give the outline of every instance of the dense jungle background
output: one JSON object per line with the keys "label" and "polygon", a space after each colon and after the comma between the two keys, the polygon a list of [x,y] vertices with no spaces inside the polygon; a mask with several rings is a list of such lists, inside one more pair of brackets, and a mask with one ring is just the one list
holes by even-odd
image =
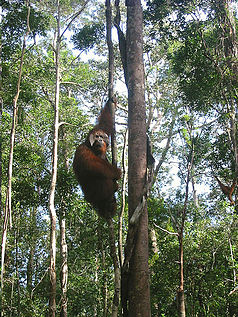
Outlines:
{"label": "dense jungle background", "polygon": [[[73,173],[72,164],[75,149],[84,139],[106,101],[108,92],[108,51],[106,39],[105,5],[103,1],[86,0],[38,1],[1,1],[1,15],[0,142],[1,232],[2,240],[1,275],[1,316],[47,316],[50,292],[49,285],[50,233],[49,199],[52,185],[51,174],[56,91],[58,86],[59,126],[57,177],[54,204],[57,217],[56,228],[56,294],[57,312],[62,311],[62,305],[67,303],[67,315],[71,317],[82,316],[110,316],[114,290],[114,277],[113,262],[110,252],[108,225],[85,201]],[[179,0],[173,1],[153,0],[143,3],[144,25],[144,53],[147,130],[155,160],[153,184],[148,196],[150,290],[151,316],[177,317],[177,304],[182,272],[186,316],[238,316],[238,131],[238,3],[230,0]],[[123,250],[127,231],[127,93],[117,39],[117,27],[112,28],[115,59],[114,81],[117,100],[116,123],[117,160],[123,174],[117,195],[118,215],[113,219],[118,250]],[[126,7],[121,2],[121,32],[126,30]],[[116,10],[112,2],[112,13],[114,18]],[[181,254],[183,258],[183,267],[181,272]],[[12,172],[8,168],[12,159]]]}

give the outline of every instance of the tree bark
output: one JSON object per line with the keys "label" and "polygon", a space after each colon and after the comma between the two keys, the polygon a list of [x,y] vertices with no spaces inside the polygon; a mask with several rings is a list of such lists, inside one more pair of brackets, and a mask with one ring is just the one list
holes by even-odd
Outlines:
{"label": "tree bark", "polygon": [[[143,18],[140,0],[129,0],[126,2],[127,8],[127,34],[126,38],[127,50],[127,65],[128,87],[128,125],[129,129],[128,150],[128,191],[129,219],[130,219],[143,196],[146,179],[146,146],[147,142],[146,129],[146,123],[144,74],[143,53]],[[133,317],[146,317],[151,315],[150,310],[149,268],[148,265],[148,219],[147,208],[146,203],[137,224],[135,224],[134,237],[134,248],[129,262],[128,283],[128,316]],[[128,231],[132,225],[130,223]]]}
{"label": "tree bark", "polygon": [[183,226],[182,229],[178,236],[179,242],[179,264],[180,268],[179,273],[179,277],[180,283],[177,294],[178,300],[178,312],[180,317],[184,317],[186,316],[185,309],[184,287],[184,270],[183,251]]}
{"label": "tree bark", "polygon": [[154,228],[151,228],[150,231],[150,237],[152,246],[152,250],[154,254],[158,254],[159,251],[157,243],[156,233]]}
{"label": "tree bark", "polygon": [[[222,48],[221,52],[222,56],[220,58],[224,60],[224,64],[229,71],[229,76],[226,76],[226,82],[221,85],[221,91],[224,99],[227,105],[230,120],[229,121],[229,135],[231,142],[234,160],[235,169],[233,172],[233,181],[238,179],[238,156],[237,133],[237,100],[238,96],[236,87],[238,82],[237,76],[238,68],[238,50],[237,41],[236,24],[234,14],[232,8],[232,0],[222,0],[217,2],[216,2],[219,25],[221,32],[220,36],[220,40],[222,44]],[[235,209],[237,213],[238,211],[237,193],[235,199]],[[224,71],[218,66],[216,66],[219,71],[222,75]]]}
{"label": "tree bark", "polygon": [[122,267],[122,264],[124,260],[123,253],[123,218],[125,210],[126,202],[126,186],[128,173],[128,169],[126,163],[125,154],[127,146],[128,134],[128,130],[127,130],[124,137],[124,141],[122,157],[122,176],[121,197],[121,206],[118,223],[118,231],[119,257],[120,267]]}
{"label": "tree bark", "polygon": [[60,230],[60,241],[61,261],[61,307],[60,316],[63,317],[67,317],[67,290],[68,270],[68,266],[67,261],[68,255],[66,239],[66,217],[65,208],[63,205],[61,209]]}
{"label": "tree bark", "polygon": [[53,140],[52,163],[52,167],[51,182],[49,200],[49,211],[51,224],[50,235],[50,265],[49,269],[50,279],[50,284],[49,307],[49,317],[55,317],[56,313],[56,225],[57,217],[55,207],[55,192],[57,176],[58,145],[59,119],[59,102],[60,80],[60,18],[60,7],[59,0],[57,0],[57,29],[55,37],[54,49],[55,65],[56,78],[55,91],[54,114],[54,127]]}
{"label": "tree bark", "polygon": [[233,271],[233,284],[234,288],[236,287],[237,279],[236,267],[235,262],[233,251],[233,247],[232,242],[231,235],[229,232],[228,236],[228,240],[230,249],[230,254]]}
{"label": "tree bark", "polygon": [[[188,200],[189,190],[189,184],[192,177],[192,171],[195,152],[194,154],[194,146],[192,143],[192,146],[190,150],[190,154],[188,155],[187,170],[186,184],[185,195],[185,199],[183,209],[181,212],[181,225],[176,227],[178,227],[179,254],[179,287],[177,292],[178,308],[178,312],[179,316],[184,317],[186,316],[185,300],[184,293],[184,262],[183,241],[183,236],[186,217],[187,211]],[[192,139],[191,135],[191,131],[189,129],[190,133],[190,138]]]}
{"label": "tree bark", "polygon": [[110,248],[111,256],[113,261],[114,273],[114,296],[112,306],[112,312],[111,317],[117,317],[120,297],[120,285],[121,281],[120,270],[119,261],[117,255],[116,243],[115,238],[113,219],[108,219],[109,236]]}
{"label": "tree bark", "polygon": [[[17,124],[18,102],[19,95],[20,93],[20,89],[22,74],[24,59],[26,44],[27,38],[30,32],[30,26],[29,22],[30,18],[30,5],[28,0],[26,0],[27,12],[27,29],[23,41],[21,55],[16,92],[16,94],[13,100],[13,112],[12,125],[10,139],[10,149],[8,167],[8,184],[7,188],[4,215],[2,238],[1,262],[1,282],[0,295],[2,295],[4,283],[3,279],[4,271],[4,263],[6,246],[7,234],[8,222],[10,222],[10,226],[12,225],[11,212],[11,199],[12,179],[13,157],[15,138],[16,128]],[[1,312],[1,316],[5,315],[2,308]]]}
{"label": "tree bark", "polygon": [[[115,103],[111,101],[114,97],[113,87],[114,81],[114,55],[112,37],[111,31],[112,27],[112,11],[111,4],[110,0],[106,0],[106,23],[107,39],[108,51],[109,55],[108,58],[109,62],[108,69],[109,76],[108,81],[108,96],[110,104],[110,110],[112,115],[113,121],[113,131],[111,135],[112,164],[117,165],[117,149],[115,139]],[[112,219],[108,219],[109,236],[111,256],[113,261],[114,273],[114,296],[112,306],[112,312],[111,317],[117,317],[118,313],[118,309],[120,300],[120,287],[121,281],[119,260],[118,259],[118,255],[115,238],[114,225]]]}
{"label": "tree bark", "polygon": [[117,149],[115,137],[115,111],[116,105],[112,100],[114,97],[114,52],[112,38],[112,13],[111,2],[110,0],[106,0],[106,34],[108,50],[108,96],[110,104],[110,110],[112,115],[113,121],[113,131],[111,135],[111,143],[112,159],[112,163],[116,165],[117,163]]}
{"label": "tree bark", "polygon": [[[67,317],[67,293],[68,273],[68,250],[66,238],[66,218],[67,204],[65,203],[65,199],[67,199],[70,194],[69,192],[65,193],[64,191],[61,198],[60,211],[60,248],[61,268],[60,272],[61,294],[61,301],[60,316],[63,317]],[[68,151],[66,141],[66,135],[65,130],[63,125],[61,125],[61,136],[63,143],[62,152],[64,163],[64,173],[68,173],[69,169],[69,164]],[[67,197],[64,196],[66,195]]]}
{"label": "tree bark", "polygon": [[[97,226],[98,245],[98,248],[101,253],[100,260],[101,258],[101,262],[100,269],[103,273],[102,280],[102,292],[103,312],[103,317],[107,317],[108,315],[108,289],[107,280],[108,280],[107,276],[106,265],[105,252],[105,248],[103,244],[102,234],[103,226],[102,228],[102,223],[99,218],[98,228]],[[95,313],[95,316],[97,316],[97,310]]]}
{"label": "tree bark", "polygon": [[[27,265],[27,288],[29,295],[30,298],[33,287],[32,283],[33,279],[34,263],[34,259],[36,244],[36,238],[34,234],[33,233],[32,240],[30,243],[29,254]],[[34,208],[33,207],[30,211],[30,230],[33,231],[36,226],[36,209]]]}
{"label": "tree bark", "polygon": [[[238,48],[237,43],[236,24],[234,14],[232,10],[231,0],[221,0],[218,6],[219,10],[218,11],[220,22],[220,26],[222,30],[223,44],[224,57],[226,61],[227,66],[230,70],[229,83],[229,100],[227,100],[230,104],[229,114],[230,116],[230,136],[231,140],[235,167],[234,176],[237,182],[238,176],[238,156],[237,133],[237,100],[238,96],[236,87],[238,82],[237,76],[238,68]],[[235,198],[235,208],[238,212],[238,203]]]}
{"label": "tree bark", "polygon": [[[3,85],[2,76],[2,37],[1,39],[2,34],[0,32],[0,125],[2,128],[2,121],[3,103],[3,97],[2,99],[3,93]],[[2,195],[2,169],[3,159],[2,146],[3,132],[1,128],[0,135],[0,216],[3,217],[3,212]],[[1,16],[1,11],[0,14]]]}

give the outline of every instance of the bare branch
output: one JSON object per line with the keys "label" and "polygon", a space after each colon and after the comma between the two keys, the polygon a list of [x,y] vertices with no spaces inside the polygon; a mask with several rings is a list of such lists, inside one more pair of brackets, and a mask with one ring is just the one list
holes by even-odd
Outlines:
{"label": "bare branch", "polygon": [[78,16],[82,13],[86,6],[89,1],[90,0],[86,0],[82,7],[79,11],[75,13],[70,21],[62,33],[60,37],[60,41],[61,41],[63,36],[73,22]]}
{"label": "bare branch", "polygon": [[175,235],[178,236],[180,235],[176,232],[171,232],[165,229],[154,223],[154,226],[159,229],[171,235]]}

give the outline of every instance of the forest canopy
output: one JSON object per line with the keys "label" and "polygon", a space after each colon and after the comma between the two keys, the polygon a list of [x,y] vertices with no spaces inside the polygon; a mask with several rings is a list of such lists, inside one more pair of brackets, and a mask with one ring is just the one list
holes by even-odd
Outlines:
{"label": "forest canopy", "polygon": [[[131,31],[139,20],[131,21],[133,14],[140,14],[140,1],[109,2],[111,9],[112,44],[114,53],[113,83],[116,100],[115,120],[117,164],[122,173],[117,194],[117,213],[111,224],[100,218],[90,204],[86,202],[73,172],[72,164],[76,147],[84,141],[108,99],[109,58],[108,31],[105,2],[90,0],[20,0],[2,0],[0,15],[1,30],[0,51],[0,149],[1,267],[1,316],[98,316],[124,316],[123,297],[115,304],[117,267],[123,277],[123,262],[127,256],[130,240],[133,191],[130,185],[141,169],[132,174],[133,166],[145,159],[147,135],[155,162],[146,169],[147,184],[143,208],[148,218],[148,269],[150,293],[146,299],[150,306],[152,316],[228,316],[233,317],[238,315],[238,94],[238,6],[236,1],[229,0],[183,1],[150,0],[142,4],[143,32]],[[138,85],[133,78],[133,67],[141,53],[130,54],[135,40],[143,42],[143,74],[140,81],[141,93],[132,94],[130,88]],[[145,121],[132,137],[132,121],[139,118]],[[117,263],[112,255],[112,242],[115,237]],[[137,257],[127,260],[136,271]],[[144,107],[137,108],[139,102],[130,99],[139,96]],[[129,289],[136,301],[136,286]],[[115,158],[108,149],[110,162]],[[137,252],[133,244],[130,252]],[[132,12],[133,4],[138,11]]]}

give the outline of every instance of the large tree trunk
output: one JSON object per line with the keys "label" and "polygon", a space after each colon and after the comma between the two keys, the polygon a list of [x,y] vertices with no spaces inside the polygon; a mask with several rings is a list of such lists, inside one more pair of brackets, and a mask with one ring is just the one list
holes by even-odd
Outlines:
{"label": "large tree trunk", "polygon": [[[145,109],[144,82],[143,45],[143,18],[140,0],[128,0],[126,4],[127,6],[127,36],[126,40],[127,46],[128,103],[128,116],[129,136],[128,145],[128,188],[129,218],[131,218],[136,208],[142,199],[146,180],[146,146],[147,142],[146,129],[146,113]],[[151,315],[150,310],[149,270],[148,263],[148,219],[147,208],[145,204],[137,224],[135,224],[136,228],[134,232],[134,242],[133,252],[129,262],[128,299],[129,316],[138,317],[142,316],[145,317]],[[130,223],[129,230],[132,225]]]}

